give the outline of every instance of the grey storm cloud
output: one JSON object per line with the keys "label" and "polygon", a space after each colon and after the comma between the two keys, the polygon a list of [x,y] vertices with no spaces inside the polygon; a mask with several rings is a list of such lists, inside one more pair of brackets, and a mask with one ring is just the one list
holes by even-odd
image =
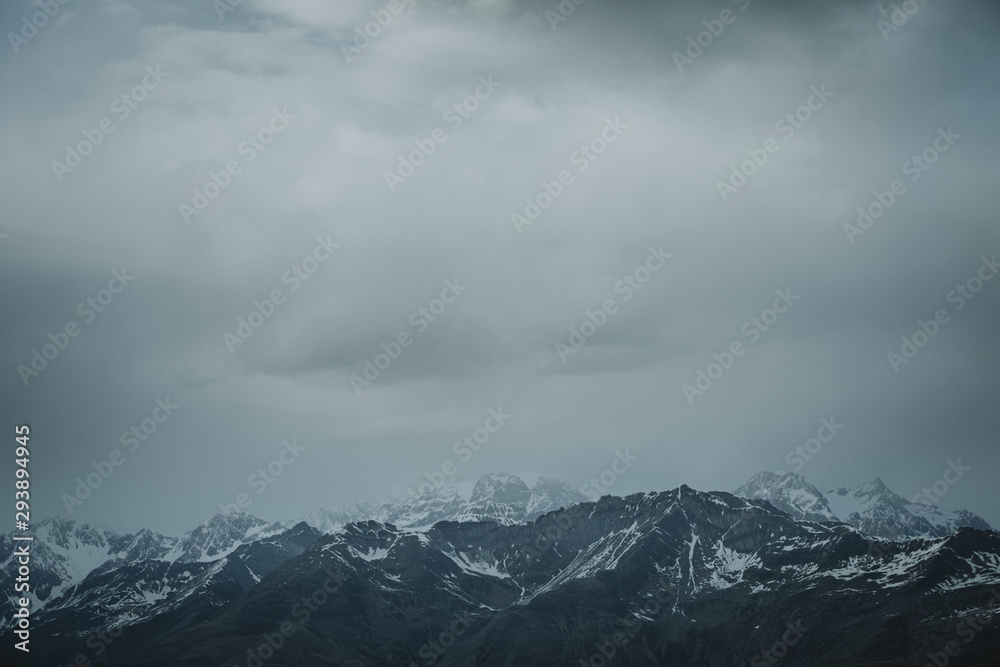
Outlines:
{"label": "grey storm cloud", "polygon": [[[31,31],[38,4],[13,1],[0,10],[3,207],[0,247],[2,405],[8,424],[28,422],[35,433],[33,508],[41,515],[68,515],[62,499],[167,398],[179,405],[71,517],[176,532],[210,516],[293,437],[304,448],[295,465],[255,500],[252,512],[277,520],[413,484],[450,457],[452,443],[482,424],[488,410],[502,406],[512,418],[458,474],[538,471],[580,483],[606,468],[623,446],[641,460],[611,489],[615,494],[677,487],[732,490],[760,469],[784,469],[786,453],[815,434],[820,419],[835,417],[845,428],[801,471],[823,490],[879,478],[908,498],[939,478],[954,459],[972,468],[941,505],[971,509],[1000,526],[996,505],[999,282],[986,282],[959,307],[953,293],[1000,251],[996,206],[998,12],[995,3],[875,2],[516,2],[504,0],[389,2],[326,3],[318,0],[163,3],[106,0],[64,4]],[[941,308],[950,318],[901,366],[889,361]],[[736,343],[744,349],[698,396],[684,392]],[[51,336],[66,343],[35,375],[23,373]],[[780,289],[798,297],[776,320],[767,313]],[[115,270],[136,276],[118,294],[102,295]],[[670,254],[657,270],[642,272],[651,250]],[[444,301],[448,280],[464,287]],[[884,213],[859,223],[859,209]],[[86,317],[88,297],[102,307]],[[317,254],[321,239],[338,247]]]}

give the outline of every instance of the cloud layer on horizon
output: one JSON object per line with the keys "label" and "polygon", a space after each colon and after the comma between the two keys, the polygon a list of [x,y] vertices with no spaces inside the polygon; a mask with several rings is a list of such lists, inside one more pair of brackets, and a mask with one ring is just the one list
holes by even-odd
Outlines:
{"label": "cloud layer on horizon", "polygon": [[[892,5],[854,1],[832,3],[718,2],[679,7],[649,2],[583,3],[553,30],[546,15],[559,4],[476,0],[411,4],[347,61],[344,48],[386,3],[247,1],[218,17],[211,4],[104,2],[67,5],[33,38],[0,56],[4,201],[0,270],[6,324],[0,331],[3,413],[34,428],[35,511],[66,517],[62,498],[168,395],[181,406],[70,517],[176,532],[213,514],[294,436],[307,449],[248,509],[267,518],[286,518],[388,489],[409,487],[450,459],[465,479],[489,471],[540,471],[579,483],[607,468],[618,448],[628,447],[642,461],[610,489],[615,494],[677,487],[732,490],[760,469],[787,469],[785,454],[814,434],[821,418],[834,416],[846,426],[801,472],[823,490],[878,477],[908,498],[939,478],[954,459],[974,469],[940,504],[973,510],[999,526],[994,482],[999,471],[997,402],[999,282],[989,282],[959,310],[947,296],[1000,250],[996,211],[997,10],[990,3],[924,4],[896,31],[885,32]],[[895,372],[886,357],[942,307],[951,318],[915,357]],[[82,331],[26,387],[17,369],[72,320]],[[223,337],[277,288],[288,299],[232,354]],[[451,450],[499,405],[514,416],[466,463]],[[682,391],[736,340],[747,350],[692,406]],[[60,183],[51,166],[106,117],[115,127]],[[403,331],[414,341],[358,396],[350,380]],[[563,362],[556,347],[609,298],[619,307],[584,345]],[[907,190],[852,244],[844,230],[897,178]],[[438,128],[448,137],[393,192],[384,176]],[[772,137],[780,148],[724,202],[717,185]],[[89,323],[77,309],[123,267],[136,278]],[[800,299],[754,342],[741,330],[786,288]],[[614,287],[660,247],[673,256],[627,301]],[[574,179],[531,224],[518,229],[511,219],[567,170]],[[188,224],[178,211],[232,162],[241,169]],[[949,128],[960,136],[915,182],[902,169]],[[775,127],[821,87],[833,93],[789,136]],[[726,11],[733,20],[681,69],[675,56]],[[600,136],[609,119],[628,126],[581,172],[580,147]],[[328,237],[340,247],[292,292],[294,270]],[[122,117],[114,105],[158,66],[169,73]],[[487,76],[500,84],[456,127],[447,109],[475,94]],[[448,279],[468,287],[434,322],[417,313],[439,297]],[[0,24],[15,32],[37,8],[23,1],[0,9]],[[276,110],[294,117],[258,151],[248,138],[267,128]]]}

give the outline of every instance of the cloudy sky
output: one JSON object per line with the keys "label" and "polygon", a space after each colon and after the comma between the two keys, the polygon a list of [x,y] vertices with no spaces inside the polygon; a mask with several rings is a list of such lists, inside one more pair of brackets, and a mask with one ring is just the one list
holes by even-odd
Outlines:
{"label": "cloudy sky", "polygon": [[[578,485],[608,469],[619,450],[639,459],[609,490],[617,494],[677,487],[731,490],[759,470],[784,470],[826,419],[844,425],[800,470],[823,490],[879,478],[908,499],[943,478],[950,461],[968,469],[939,502],[944,508],[970,508],[997,526],[1000,280],[992,281],[1000,239],[995,203],[1000,14],[990,2],[906,4],[909,14],[881,2],[608,2],[477,0],[362,1],[246,0],[242,3],[77,1],[43,10],[26,0],[0,8],[0,118],[2,216],[0,236],[0,404],[12,446],[14,423],[32,425],[32,513],[180,533],[247,492],[252,513],[278,520],[415,485],[451,462],[462,480],[490,471],[550,473]],[[453,445],[486,424],[495,429],[476,452]],[[249,477],[280,455],[287,461],[271,482]],[[77,484],[100,469],[108,474],[87,498]],[[13,454],[0,460],[2,479],[12,480]],[[497,430],[489,410],[510,414]],[[878,215],[858,223],[859,206]]]}

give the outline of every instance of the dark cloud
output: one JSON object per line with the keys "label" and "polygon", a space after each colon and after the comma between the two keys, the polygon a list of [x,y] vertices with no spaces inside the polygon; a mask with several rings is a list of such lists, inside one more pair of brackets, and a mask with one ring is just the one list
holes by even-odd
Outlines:
{"label": "dark cloud", "polygon": [[[989,283],[959,312],[946,296],[1000,249],[995,214],[997,8],[992,3],[924,4],[898,30],[882,34],[892,3],[670,3],[587,1],[552,30],[545,13],[559,4],[485,0],[422,2],[395,17],[347,63],[343,48],[385,3],[245,2],[220,18],[209,4],[107,2],[69,5],[25,44],[0,56],[4,201],[0,270],[6,324],[0,329],[4,415],[35,428],[35,511],[66,515],[61,498],[167,395],[182,406],[73,515],[86,520],[180,530],[214,512],[293,436],[308,450],[253,506],[267,518],[286,518],[390,488],[406,487],[453,455],[450,446],[500,404],[515,416],[461,472],[464,477],[495,470],[550,472],[577,483],[604,469],[617,448],[627,447],[643,461],[613,488],[615,493],[676,487],[734,488],[759,469],[782,469],[786,452],[812,435],[820,418],[836,416],[846,427],[803,472],[822,488],[858,484],[877,475],[906,497],[936,480],[952,458],[974,468],[942,503],[976,511],[996,525],[996,338],[1000,283]],[[25,387],[16,369],[71,320],[81,320],[82,333]],[[896,374],[886,357],[941,307],[952,319]],[[737,339],[748,351],[690,406],[681,389]],[[107,116],[116,127],[60,184],[51,166]],[[851,245],[843,227],[898,178],[908,189]],[[232,354],[223,337],[277,288],[287,300]],[[770,138],[781,148],[724,203],[716,185]],[[92,323],[83,324],[76,305],[99,292],[122,266],[137,277]],[[384,174],[440,127],[448,139],[391,193]],[[564,364],[555,347],[611,297],[619,308]],[[741,329],[788,287],[801,299],[753,344]],[[403,332],[413,340],[358,397],[350,380]],[[566,170],[574,179],[520,234],[510,219]],[[628,302],[615,286],[660,246],[673,255]],[[903,167],[949,126],[960,138],[914,183]],[[679,72],[674,56],[727,8],[736,18]],[[284,276],[328,236],[341,247],[293,291]],[[232,162],[241,169],[188,225],[179,210]],[[424,330],[410,318],[456,279],[469,288]],[[775,125],[822,85],[834,94],[788,137]],[[123,118],[111,111],[157,64],[170,74]],[[616,118],[628,128],[582,171],[579,151]],[[456,127],[446,114],[492,75],[500,86]],[[295,117],[248,161],[247,141],[266,129],[276,108]],[[0,20],[12,32],[37,9],[27,2],[5,5]]]}

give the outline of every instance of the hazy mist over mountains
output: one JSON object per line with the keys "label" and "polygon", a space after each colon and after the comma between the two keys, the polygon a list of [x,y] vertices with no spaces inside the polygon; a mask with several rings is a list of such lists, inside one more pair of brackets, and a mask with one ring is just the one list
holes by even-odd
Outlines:
{"label": "hazy mist over mountains", "polygon": [[[932,484],[958,459],[973,469],[940,502],[1000,522],[993,497],[996,472],[996,281],[964,287],[999,247],[993,200],[996,92],[994,4],[926,4],[898,30],[884,31],[893,9],[869,2],[672,4],[634,1],[582,4],[563,22],[545,13],[555,8],[508,1],[437,0],[408,5],[358,54],[344,53],[381,5],[250,1],[222,13],[210,3],[135,3],[120,0],[66,5],[33,37],[2,55],[6,220],[0,224],[0,274],[7,321],[0,334],[7,373],[0,389],[9,419],[32,424],[39,439],[36,514],[180,533],[247,492],[251,511],[274,520],[418,486],[444,467],[466,482],[492,471],[547,471],[577,486],[607,470],[625,446],[641,461],[614,483],[617,494],[671,488],[733,489],[762,468],[792,470],[823,419],[844,425],[798,470],[824,489],[880,477],[906,499]],[[908,190],[852,244],[845,230],[898,178]],[[66,498],[117,449],[125,462],[69,515]],[[115,129],[70,173],[53,173],[58,163],[107,117]],[[727,183],[770,137],[780,148],[723,202],[718,183]],[[941,308],[950,319],[905,365],[889,361]],[[81,331],[35,376],[18,372],[72,321]],[[385,176],[429,139],[436,151],[391,191]],[[275,460],[293,438],[303,450],[272,482],[247,479]],[[564,190],[529,226],[513,222],[544,189],[542,181]],[[214,189],[231,161],[240,169],[202,211],[186,220],[179,209]],[[946,151],[915,181],[902,167],[935,143]],[[14,1],[0,18],[17,35],[36,6]],[[724,9],[736,17],[707,48],[688,45],[719,18]],[[491,409],[511,416],[479,445]],[[149,435],[159,400],[179,406]],[[744,350],[716,380],[720,362],[738,342]]]}
{"label": "hazy mist over mountains", "polygon": [[[471,485],[450,485],[414,498],[363,502],[341,510],[317,510],[301,521],[270,523],[245,513],[219,514],[177,538],[146,531],[123,535],[60,519],[45,519],[36,529],[35,575],[47,583],[34,598],[35,622],[55,639],[46,645],[46,655],[63,660],[80,647],[81,637],[96,658],[107,652],[112,664],[201,664],[207,654],[228,665],[266,654],[254,646],[253,630],[280,598],[325,576],[336,602],[317,602],[301,620],[325,638],[321,648],[293,629],[270,637],[276,664],[300,664],[311,653],[320,663],[333,659],[361,664],[395,664],[414,652],[426,663],[466,664],[473,659],[493,664],[504,656],[554,665],[571,659],[582,647],[551,642],[554,621],[572,619],[582,606],[611,623],[615,614],[601,602],[576,600],[587,582],[605,581],[608,591],[586,591],[592,599],[629,590],[646,604],[617,622],[627,637],[663,631],[683,618],[703,624],[667,650],[679,660],[695,662],[705,649],[691,649],[695,637],[712,638],[714,660],[730,659],[741,643],[760,640],[717,629],[727,616],[710,610],[713,598],[755,610],[760,622],[771,619],[774,600],[787,604],[809,591],[812,609],[796,611],[797,644],[822,618],[824,636],[840,633],[817,600],[853,600],[869,629],[853,644],[821,648],[825,660],[864,660],[896,649],[900,629],[870,631],[881,623],[915,623],[924,635],[912,646],[933,646],[940,629],[912,610],[894,618],[878,605],[900,603],[889,591],[931,587],[936,595],[975,601],[975,591],[1000,583],[1000,536],[970,513],[942,513],[927,505],[905,505],[878,480],[855,489],[834,491],[836,507],[856,499],[846,524],[833,517],[825,497],[800,475],[759,473],[734,494],[700,492],[684,485],[673,491],[590,500],[556,478],[543,477],[527,482],[510,474],[487,474]],[[414,640],[389,629],[399,623],[379,610],[385,606],[410,608],[411,627],[432,629],[459,612],[471,633],[454,647]],[[609,645],[602,637],[596,654],[619,652],[648,665],[648,648],[624,638]],[[7,585],[17,576],[11,535],[0,537],[0,583]],[[524,612],[535,619],[529,632],[510,633]],[[816,645],[803,644],[798,660],[816,660]],[[981,640],[965,657],[986,655],[990,642]],[[817,567],[811,554],[819,548],[834,554]],[[829,584],[841,580],[856,583],[865,593]],[[935,555],[940,549],[955,554],[942,563]],[[433,603],[414,607],[414,595]],[[349,598],[336,597],[343,586],[352,592]],[[3,610],[6,619],[15,608],[8,603]]]}

